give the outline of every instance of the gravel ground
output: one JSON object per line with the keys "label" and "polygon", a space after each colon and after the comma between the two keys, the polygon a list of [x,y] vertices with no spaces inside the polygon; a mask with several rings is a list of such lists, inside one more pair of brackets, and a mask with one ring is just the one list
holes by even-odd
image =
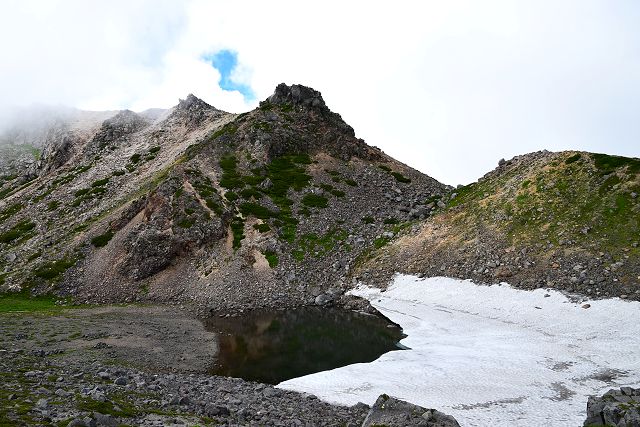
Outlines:
{"label": "gravel ground", "polygon": [[205,331],[201,322],[184,311],[169,307],[109,307],[62,310],[53,314],[17,313],[0,315],[0,370],[3,384],[0,388],[0,425],[114,425],[164,426],[169,425],[275,425],[282,426],[361,425],[369,408],[365,405],[339,407],[322,402],[314,396],[276,389],[269,385],[247,382],[243,380],[208,375],[205,370],[213,363],[217,349],[214,335]]}

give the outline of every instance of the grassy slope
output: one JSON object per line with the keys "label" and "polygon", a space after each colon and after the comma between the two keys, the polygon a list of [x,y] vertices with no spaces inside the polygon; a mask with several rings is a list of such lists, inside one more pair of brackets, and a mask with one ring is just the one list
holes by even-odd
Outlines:
{"label": "grassy slope", "polygon": [[596,296],[627,295],[634,298],[640,297],[640,248],[640,159],[572,151],[556,153],[540,152],[517,157],[505,163],[475,183],[456,189],[446,199],[447,203],[436,215],[371,255],[354,273],[366,280],[370,278],[382,284],[393,272],[422,273],[430,276],[443,275],[472,279],[483,282],[507,282],[527,288],[551,286]]}
{"label": "grassy slope", "polygon": [[639,240],[640,222],[640,199],[632,197],[632,193],[640,194],[640,160],[599,154],[565,152],[558,154],[548,161],[539,162],[524,162],[499,173],[495,173],[487,179],[456,190],[458,194],[448,205],[449,220],[458,228],[472,227],[479,222],[492,227],[506,236],[508,241],[513,244],[542,245],[567,245],[620,256],[624,254],[639,256],[640,250],[631,245]]}

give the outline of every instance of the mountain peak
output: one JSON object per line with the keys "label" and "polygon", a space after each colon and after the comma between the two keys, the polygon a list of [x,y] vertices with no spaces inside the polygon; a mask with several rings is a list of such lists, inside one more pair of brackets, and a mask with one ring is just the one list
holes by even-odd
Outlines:
{"label": "mountain peak", "polygon": [[187,110],[187,111],[199,109],[215,109],[215,108],[199,98],[192,94],[189,94],[184,100],[180,99],[176,109],[181,110]]}
{"label": "mountain peak", "polygon": [[315,108],[323,109],[327,108],[320,92],[306,86],[296,84],[289,86],[284,83],[280,83],[276,88],[273,94],[267,98],[266,102],[273,104],[289,104],[307,106]]}

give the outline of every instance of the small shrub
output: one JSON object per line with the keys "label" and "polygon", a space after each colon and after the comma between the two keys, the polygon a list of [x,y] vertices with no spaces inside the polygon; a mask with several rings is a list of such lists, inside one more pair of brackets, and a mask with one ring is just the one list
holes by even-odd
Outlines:
{"label": "small shrub", "polygon": [[91,243],[92,243],[94,247],[102,247],[106,246],[109,241],[111,240],[115,233],[111,230],[106,231],[106,232],[91,239]]}
{"label": "small shrub", "polygon": [[266,219],[277,216],[274,212],[271,211],[267,208],[259,204],[250,202],[240,204],[240,210],[244,216],[251,215],[260,219]]}
{"label": "small shrub", "polygon": [[337,197],[341,198],[345,196],[346,193],[345,192],[340,190],[335,189],[331,191],[331,195],[332,194]]}
{"label": "small shrub", "polygon": [[381,248],[391,241],[387,238],[383,237],[379,237],[374,240],[374,245],[377,249]]}
{"label": "small shrub", "polygon": [[240,194],[243,198],[247,200],[252,198],[259,199],[262,197],[262,193],[254,188],[246,188],[241,191]]}
{"label": "small shrub", "polygon": [[384,219],[383,223],[388,225],[391,224],[398,224],[399,222],[399,220],[395,218],[387,218],[385,219]]}
{"label": "small shrub", "polygon": [[100,187],[106,185],[109,181],[109,177],[106,178],[94,181],[91,185],[91,187]]}
{"label": "small shrub", "polygon": [[378,167],[382,170],[383,170],[387,172],[391,172],[392,170],[392,169],[385,165],[379,165]]}
{"label": "small shrub", "polygon": [[239,249],[241,246],[241,241],[245,238],[244,231],[244,220],[239,217],[235,217],[231,224],[231,228],[233,235],[233,241],[232,245],[233,249]]}
{"label": "small shrub", "polygon": [[263,233],[267,232],[271,230],[271,228],[268,224],[264,223],[260,223],[262,224],[256,224],[252,227],[261,233]]}
{"label": "small shrub", "polygon": [[398,182],[405,183],[410,183],[411,181],[411,179],[404,177],[401,173],[397,172],[393,172],[390,174],[395,177]]}
{"label": "small shrub", "polygon": [[28,220],[22,220],[13,227],[4,233],[0,234],[0,243],[9,243],[22,237],[35,228],[35,223]]}
{"label": "small shrub", "polygon": [[265,250],[264,255],[267,260],[269,264],[270,268],[275,268],[278,264],[279,260],[277,254],[273,251],[266,251]]}
{"label": "small shrub", "polygon": [[607,174],[613,172],[618,168],[627,166],[629,172],[635,174],[640,172],[640,159],[639,159],[595,153],[591,155],[595,165],[603,174]]}
{"label": "small shrub", "polygon": [[75,193],[75,197],[80,197],[88,193],[89,193],[90,189],[89,188],[85,188],[83,189],[77,190]]}
{"label": "small shrub", "polygon": [[307,206],[312,207],[322,208],[326,208],[328,204],[328,198],[311,193],[307,193],[302,199],[302,203]]}
{"label": "small shrub", "polygon": [[195,222],[195,218],[186,218],[179,220],[177,223],[178,226],[185,229],[191,228],[194,224]]}
{"label": "small shrub", "polygon": [[47,204],[47,210],[49,211],[53,211],[57,209],[60,205],[60,202],[58,201],[52,201]]}
{"label": "small shrub", "polygon": [[570,164],[580,160],[581,156],[580,152],[575,154],[569,157],[565,160],[565,164]]}
{"label": "small shrub", "polygon": [[238,199],[239,197],[237,194],[231,191],[227,191],[224,196],[228,201],[232,202]]}
{"label": "small shrub", "polygon": [[121,176],[126,174],[126,171],[122,170],[117,170],[112,173],[112,176]]}
{"label": "small shrub", "polygon": [[348,185],[354,187],[358,186],[357,182],[352,179],[345,179],[344,182]]}
{"label": "small shrub", "polygon": [[375,222],[375,220],[374,218],[370,216],[365,216],[367,217],[363,217],[362,220],[365,224],[371,224]]}
{"label": "small shrub", "polygon": [[131,163],[136,164],[140,161],[141,157],[141,154],[137,153],[131,156],[129,160],[130,160]]}
{"label": "small shrub", "polygon": [[16,203],[6,208],[0,212],[0,222],[3,222],[10,218],[15,214],[21,210],[22,210],[23,206],[21,203]]}
{"label": "small shrub", "polygon": [[57,279],[60,276],[69,268],[76,264],[77,260],[72,258],[63,258],[63,259],[48,263],[42,265],[42,266],[35,270],[34,275],[49,281]]}
{"label": "small shrub", "polygon": [[151,148],[147,151],[150,153],[154,154],[160,151],[161,149],[161,147],[157,146],[155,146]]}

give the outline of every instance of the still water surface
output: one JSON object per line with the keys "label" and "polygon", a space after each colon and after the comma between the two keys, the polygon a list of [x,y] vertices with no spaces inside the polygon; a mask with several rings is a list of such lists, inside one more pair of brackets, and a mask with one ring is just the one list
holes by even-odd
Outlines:
{"label": "still water surface", "polygon": [[403,349],[399,342],[404,336],[401,329],[384,318],[335,308],[305,307],[286,311],[254,311],[243,316],[226,318],[212,317],[205,321],[206,329],[217,333],[219,340],[219,354],[211,373],[221,375],[274,384],[290,379],[355,363],[370,362],[389,351]]}

